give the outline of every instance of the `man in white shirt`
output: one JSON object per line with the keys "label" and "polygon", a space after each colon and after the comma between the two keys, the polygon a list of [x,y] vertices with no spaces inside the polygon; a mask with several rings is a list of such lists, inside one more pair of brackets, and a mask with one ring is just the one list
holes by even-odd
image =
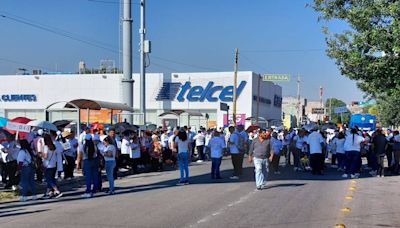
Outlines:
{"label": "man in white shirt", "polygon": [[198,133],[193,139],[195,142],[196,147],[197,151],[198,158],[197,162],[201,162],[200,163],[204,161],[204,152],[205,136],[201,130],[199,130]]}
{"label": "man in white shirt", "polygon": [[120,164],[126,168],[127,166],[132,167],[131,162],[130,156],[131,152],[131,146],[129,134],[128,132],[124,132],[123,138],[121,144],[121,155],[119,159],[120,159]]}
{"label": "man in white shirt", "polygon": [[325,142],[325,140],[317,129],[313,129],[312,133],[307,137],[307,143],[310,147],[310,163],[312,170],[312,174],[315,175],[323,175],[322,170],[323,170],[324,160],[323,154],[322,152],[322,148]]}

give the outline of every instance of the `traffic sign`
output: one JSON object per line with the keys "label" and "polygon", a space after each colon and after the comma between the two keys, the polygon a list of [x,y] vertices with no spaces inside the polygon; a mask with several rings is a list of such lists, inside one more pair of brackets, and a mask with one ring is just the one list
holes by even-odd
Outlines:
{"label": "traffic sign", "polygon": [[263,81],[290,81],[291,76],[288,74],[264,74],[263,77]]}
{"label": "traffic sign", "polygon": [[220,105],[220,110],[223,111],[228,111],[229,109],[229,105],[226,103],[221,102]]}
{"label": "traffic sign", "polygon": [[341,107],[338,107],[334,108],[334,113],[337,114],[344,113],[348,112],[347,107],[345,106]]}
{"label": "traffic sign", "polygon": [[312,114],[324,114],[325,113],[325,109],[323,108],[312,108]]}

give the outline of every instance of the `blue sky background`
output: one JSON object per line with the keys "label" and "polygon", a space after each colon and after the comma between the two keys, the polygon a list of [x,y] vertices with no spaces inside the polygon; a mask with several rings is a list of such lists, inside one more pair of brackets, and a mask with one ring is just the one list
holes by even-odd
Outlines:
{"label": "blue sky background", "polygon": [[[151,64],[147,71],[167,73],[176,72],[233,71],[234,48],[239,48],[239,70],[249,70],[259,73],[277,73],[292,74],[293,81],[282,83],[284,95],[296,95],[295,76],[300,75],[302,79],[301,90],[303,96],[312,100],[319,98],[319,85],[324,87],[324,97],[336,97],[347,102],[362,100],[363,95],[353,82],[340,75],[334,62],[325,55],[325,38],[321,31],[323,24],[317,20],[318,14],[305,5],[313,0],[155,0],[147,0],[147,36],[152,42]],[[98,67],[101,59],[113,59],[119,66],[119,15],[120,7],[119,0],[0,0],[0,14],[9,18],[0,17],[0,74],[14,74],[17,68],[24,67],[28,69],[41,68],[48,71],[77,72],[79,60],[84,60],[88,67]],[[8,19],[21,17],[35,25],[41,24],[70,32],[75,37],[106,48],[96,47]],[[134,72],[138,72],[139,12],[139,0],[133,0],[133,30]],[[340,31],[346,28],[346,24],[339,22],[332,22],[329,27],[334,31]]]}

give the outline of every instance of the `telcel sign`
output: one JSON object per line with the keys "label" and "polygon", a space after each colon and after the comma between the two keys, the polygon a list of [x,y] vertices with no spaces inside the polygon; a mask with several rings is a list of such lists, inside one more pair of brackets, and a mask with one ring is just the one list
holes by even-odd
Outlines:
{"label": "telcel sign", "polygon": [[[163,88],[161,88],[160,92],[157,97],[163,97],[167,97],[167,99],[156,99],[159,100],[172,100],[176,97],[177,101],[182,102],[186,100],[190,102],[202,102],[206,101],[211,102],[215,102],[220,101],[225,102],[229,102],[233,101],[233,86],[227,86],[225,87],[217,85],[212,81],[209,81],[205,87],[201,86],[191,86],[191,82],[186,82],[182,85],[181,85],[179,89],[175,90],[166,88],[167,86],[171,88],[175,83],[168,83],[172,85],[164,83]],[[246,81],[241,81],[236,91],[238,98],[244,88],[247,83]],[[161,93],[170,93],[168,94],[164,94],[161,96]]]}

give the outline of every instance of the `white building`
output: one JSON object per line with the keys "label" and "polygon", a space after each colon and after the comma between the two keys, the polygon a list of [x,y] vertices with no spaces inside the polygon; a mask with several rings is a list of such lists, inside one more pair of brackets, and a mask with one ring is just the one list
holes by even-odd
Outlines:
{"label": "white building", "polygon": [[[146,121],[159,125],[181,125],[213,127],[227,125],[226,111],[220,111],[220,102],[227,103],[230,107],[229,114],[232,115],[233,79],[233,72],[205,72],[203,73],[174,73],[170,75],[166,75],[159,73],[150,73],[146,75]],[[55,102],[85,99],[118,103],[122,102],[121,82],[122,74],[64,74],[62,75],[12,75],[0,76],[0,116],[11,118],[19,116],[24,116],[34,119],[45,119],[44,109]],[[237,103],[237,123],[245,123],[246,118],[256,116],[257,102],[258,74],[251,72],[238,72],[237,92],[238,96]],[[281,121],[282,94],[282,88],[274,83],[260,81],[260,90],[259,116],[265,118],[271,125]],[[139,112],[140,78],[138,74],[134,74],[134,110]],[[75,117],[69,113],[56,112],[50,116],[50,120],[71,119]],[[179,116],[166,113],[172,110],[177,113],[185,112]],[[62,108],[65,104],[60,103],[56,108]],[[188,116],[194,113],[203,115]],[[95,111],[89,115],[96,115]],[[251,122],[247,121],[246,126]]]}

